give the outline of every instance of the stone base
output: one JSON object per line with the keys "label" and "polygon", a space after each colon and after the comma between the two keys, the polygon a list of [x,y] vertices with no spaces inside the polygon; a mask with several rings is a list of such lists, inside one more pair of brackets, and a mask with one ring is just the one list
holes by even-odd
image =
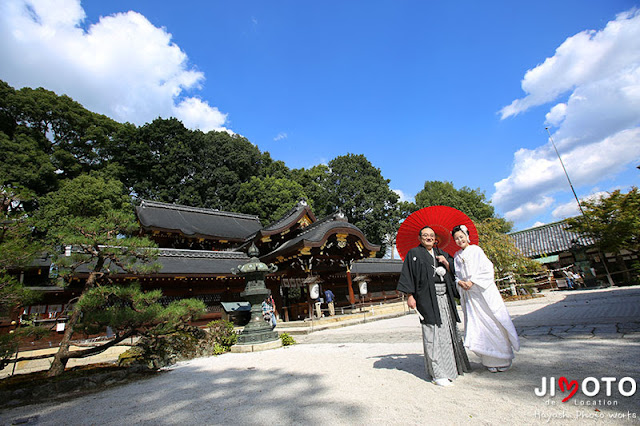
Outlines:
{"label": "stone base", "polygon": [[230,351],[233,353],[238,353],[255,352],[273,349],[276,349],[282,347],[282,342],[279,338],[273,341],[261,343],[249,344],[238,344],[231,346]]}
{"label": "stone base", "polygon": [[258,328],[254,324],[250,324],[244,328],[238,337],[237,343],[241,345],[248,345],[262,343],[266,342],[270,342],[279,338],[279,334],[275,331],[269,326],[265,324],[260,324]]}

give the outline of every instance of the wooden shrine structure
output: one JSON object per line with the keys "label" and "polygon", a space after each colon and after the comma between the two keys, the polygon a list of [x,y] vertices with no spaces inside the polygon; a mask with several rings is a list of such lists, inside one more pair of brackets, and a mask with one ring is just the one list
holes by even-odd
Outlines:
{"label": "wooden shrine structure", "polygon": [[[246,283],[242,278],[232,274],[231,270],[247,262],[250,258],[246,253],[252,242],[258,249],[260,262],[278,265],[278,271],[267,276],[265,282],[273,297],[280,317],[286,321],[303,319],[312,315],[311,286],[318,285],[321,298],[325,289],[331,289],[335,295],[337,306],[350,306],[365,300],[383,300],[397,297],[395,289],[402,262],[374,258],[381,247],[370,243],[360,229],[347,221],[341,212],[318,220],[304,199],[300,201],[280,219],[266,226],[262,226],[257,216],[143,200],[135,210],[142,233],[157,243],[159,247],[157,262],[161,265],[160,271],[150,274],[112,273],[111,277],[117,282],[139,281],[144,290],[162,289],[164,302],[182,298],[198,298],[207,305],[207,314],[197,322],[203,324],[223,316],[223,306],[230,302],[239,302]],[[45,292],[45,300],[24,310],[26,314],[37,313],[41,321],[53,321],[65,311],[73,298],[79,295],[80,285],[89,274],[78,271],[68,287],[62,288],[46,284],[50,261],[41,259],[35,276],[39,277],[38,289]],[[364,296],[359,293],[359,284],[366,280],[373,291]],[[28,287],[31,280],[24,280]]]}

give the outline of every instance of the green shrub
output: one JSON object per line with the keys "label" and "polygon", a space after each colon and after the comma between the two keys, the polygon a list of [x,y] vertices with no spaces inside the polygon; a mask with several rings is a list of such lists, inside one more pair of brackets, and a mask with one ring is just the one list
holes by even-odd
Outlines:
{"label": "green shrub", "polygon": [[280,334],[280,338],[283,346],[287,346],[295,344],[296,342],[292,336],[285,332],[284,332]]}
{"label": "green shrub", "polygon": [[213,350],[213,354],[216,355],[220,355],[228,351],[229,349],[228,347],[220,345],[220,344],[216,342],[214,345]]}
{"label": "green shrub", "polygon": [[136,364],[144,364],[144,351],[141,347],[137,346],[130,347],[131,348],[119,355],[118,360],[118,365],[120,366],[129,367]]}
{"label": "green shrub", "polygon": [[207,324],[210,334],[211,338],[219,345],[228,349],[230,347],[237,343],[237,335],[234,330],[234,326],[231,322],[224,320],[214,320]]}

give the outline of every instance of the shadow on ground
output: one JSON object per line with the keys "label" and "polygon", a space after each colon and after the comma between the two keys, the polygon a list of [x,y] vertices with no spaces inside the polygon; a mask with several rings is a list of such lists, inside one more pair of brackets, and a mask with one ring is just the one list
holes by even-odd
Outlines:
{"label": "shadow on ground", "polygon": [[517,327],[524,326],[561,326],[565,324],[577,325],[582,324],[606,324],[630,321],[640,321],[640,287],[626,287],[624,288],[614,288],[609,291],[597,292],[585,292],[576,290],[566,295],[564,300],[545,306],[528,314],[522,315],[512,319]]}
{"label": "shadow on ground", "polygon": [[321,384],[320,376],[316,374],[293,374],[279,370],[243,369],[232,368],[219,372],[213,372],[196,364],[181,366],[179,376],[174,370],[157,377],[102,392],[97,395],[78,398],[54,405],[22,407],[10,413],[11,417],[7,418],[0,414],[0,424],[7,424],[37,420],[38,424],[61,421],[65,424],[85,424],[93,419],[102,424],[118,424],[144,422],[152,424],[266,424],[270,423],[287,424],[311,424],[326,416],[327,404],[330,404],[332,414],[356,423],[362,414],[362,407],[333,400],[329,402],[319,395],[325,394],[326,387]]}
{"label": "shadow on ground", "polygon": [[[424,360],[424,356],[421,354],[390,354],[377,357],[370,357],[378,360],[374,362],[373,367],[377,369],[383,369],[404,371],[413,375],[422,380],[431,381],[431,378],[427,376]],[[471,364],[472,370],[478,370],[483,366],[479,363],[473,361]]]}

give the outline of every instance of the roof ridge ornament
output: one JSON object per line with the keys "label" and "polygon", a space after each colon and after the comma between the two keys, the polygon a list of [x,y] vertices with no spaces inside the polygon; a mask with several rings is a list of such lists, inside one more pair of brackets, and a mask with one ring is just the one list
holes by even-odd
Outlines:
{"label": "roof ridge ornament", "polygon": [[248,255],[252,258],[257,258],[259,254],[259,251],[257,247],[253,241],[247,252]]}

